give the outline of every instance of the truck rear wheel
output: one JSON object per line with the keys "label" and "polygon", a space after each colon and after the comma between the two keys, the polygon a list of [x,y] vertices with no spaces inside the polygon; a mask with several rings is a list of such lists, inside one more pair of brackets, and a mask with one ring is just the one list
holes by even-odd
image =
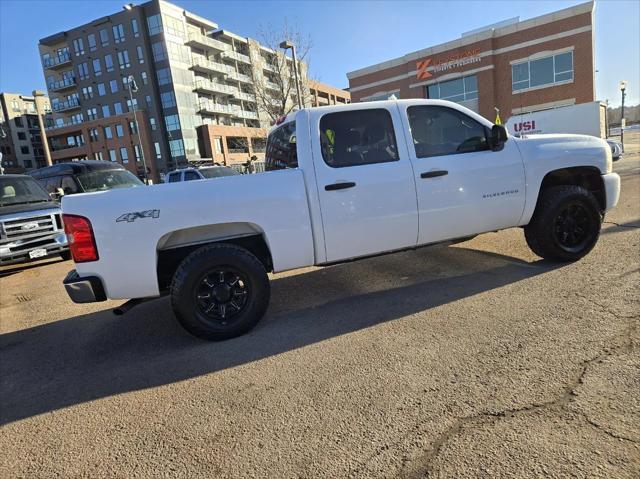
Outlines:
{"label": "truck rear wheel", "polygon": [[602,215],[597,200],[589,191],[582,187],[571,185],[564,185],[549,188],[542,192],[533,216],[529,224],[524,228],[526,241],[533,252],[545,259],[565,262],[578,260],[590,252],[595,245],[599,237],[602,220]]}
{"label": "truck rear wheel", "polygon": [[203,339],[215,341],[229,339],[243,334],[253,328],[266,312],[270,296],[270,285],[265,266],[249,251],[234,245],[224,244],[216,244],[203,247],[193,252],[182,261],[174,275],[171,287],[171,301],[173,310],[182,326],[193,335]]}

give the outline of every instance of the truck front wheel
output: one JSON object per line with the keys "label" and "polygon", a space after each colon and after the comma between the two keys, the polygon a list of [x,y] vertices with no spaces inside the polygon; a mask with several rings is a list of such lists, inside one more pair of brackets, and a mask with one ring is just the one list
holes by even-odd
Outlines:
{"label": "truck front wheel", "polygon": [[533,252],[542,258],[554,261],[576,261],[590,252],[595,245],[599,237],[602,220],[602,215],[597,201],[593,194],[584,188],[572,185],[550,187],[542,192],[530,223],[524,228],[526,241]]}
{"label": "truck front wheel", "polygon": [[269,280],[264,265],[250,252],[235,245],[223,244],[216,244],[203,247],[189,254],[178,267],[171,285],[171,296],[172,308],[182,326],[193,335],[203,339],[215,341],[229,339],[243,334],[253,328],[266,312],[270,296]]}

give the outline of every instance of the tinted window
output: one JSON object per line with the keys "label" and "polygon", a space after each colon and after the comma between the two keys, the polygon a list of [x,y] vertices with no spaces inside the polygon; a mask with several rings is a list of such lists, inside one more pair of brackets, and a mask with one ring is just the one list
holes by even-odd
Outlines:
{"label": "tinted window", "polygon": [[417,158],[472,152],[488,149],[485,127],[463,113],[453,109],[437,106],[414,106],[408,108],[408,116],[414,145]]}
{"label": "tinted window", "polygon": [[65,194],[71,194],[78,193],[78,188],[72,176],[64,176],[61,181],[61,187],[63,190]]}
{"label": "tinted window", "polygon": [[295,122],[290,122],[273,131],[268,137],[265,158],[265,170],[268,171],[289,168],[294,168],[298,167],[296,138],[295,131]]}
{"label": "tinted window", "polygon": [[201,179],[200,176],[196,173],[192,171],[186,171],[185,174],[184,181],[188,181],[197,180]]}
{"label": "tinted window", "polygon": [[240,173],[235,170],[231,168],[225,167],[216,167],[212,168],[204,168],[199,171],[206,178],[215,178],[219,177],[240,175]]}
{"label": "tinted window", "polygon": [[44,181],[44,187],[48,193],[55,193],[60,186],[62,177],[58,176],[54,177],[50,177],[45,180]]}
{"label": "tinted window", "polygon": [[168,182],[179,182],[181,173],[179,172],[175,172],[177,173],[171,173],[169,176]]}
{"label": "tinted window", "polygon": [[322,155],[326,164],[332,167],[345,167],[368,164],[394,161],[398,160],[397,144],[390,114],[386,109],[366,109],[368,110],[350,111],[327,114],[322,117],[320,123],[320,131]]}

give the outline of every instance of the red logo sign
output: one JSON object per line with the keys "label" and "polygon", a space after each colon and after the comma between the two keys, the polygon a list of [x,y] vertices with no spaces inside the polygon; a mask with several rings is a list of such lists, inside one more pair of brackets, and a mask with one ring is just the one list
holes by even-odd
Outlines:
{"label": "red logo sign", "polygon": [[416,63],[417,75],[417,79],[427,79],[433,76],[430,72],[427,71],[428,66],[431,64],[432,60],[433,59],[429,58],[427,59],[421,60]]}

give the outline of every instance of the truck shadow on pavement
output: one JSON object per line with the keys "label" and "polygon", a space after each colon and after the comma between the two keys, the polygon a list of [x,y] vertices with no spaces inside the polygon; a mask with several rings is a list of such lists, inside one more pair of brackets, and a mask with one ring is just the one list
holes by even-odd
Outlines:
{"label": "truck shadow on pavement", "polygon": [[278,277],[272,283],[272,303],[267,315],[251,333],[235,339],[217,343],[201,341],[188,335],[176,321],[167,298],[145,303],[120,318],[108,310],[61,320],[0,336],[0,374],[0,423],[4,424],[89,401],[127,392],[169,384],[252,362],[459,300],[551,271],[559,266],[541,261],[529,263],[514,258],[466,248],[439,246],[424,250],[410,251],[312,271],[302,274]]}

